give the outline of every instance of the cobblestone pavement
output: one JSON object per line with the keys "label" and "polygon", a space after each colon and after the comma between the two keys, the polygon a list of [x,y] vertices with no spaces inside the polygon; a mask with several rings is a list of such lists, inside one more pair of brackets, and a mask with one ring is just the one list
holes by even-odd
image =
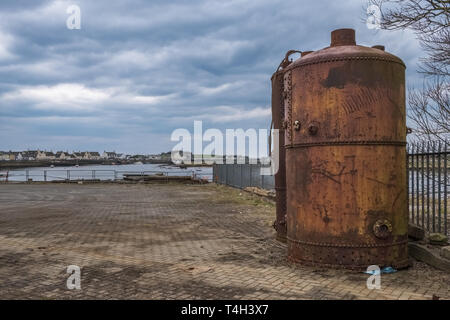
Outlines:
{"label": "cobblestone pavement", "polygon": [[[0,299],[259,299],[431,299],[433,295],[448,299],[450,295],[450,276],[418,262],[407,270],[382,276],[381,290],[367,290],[366,284],[367,275],[343,270],[331,270],[289,265],[285,257],[286,247],[274,240],[274,232],[270,226],[274,216],[274,205],[255,196],[223,186],[166,184],[143,185],[91,184],[0,184]],[[81,290],[68,290],[66,286],[68,265],[81,266]]]}

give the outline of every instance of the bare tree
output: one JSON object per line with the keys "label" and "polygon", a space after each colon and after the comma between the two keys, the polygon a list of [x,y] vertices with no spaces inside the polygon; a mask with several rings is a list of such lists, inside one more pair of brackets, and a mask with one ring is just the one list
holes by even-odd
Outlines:
{"label": "bare tree", "polygon": [[409,111],[408,116],[415,126],[414,133],[419,137],[429,139],[433,137],[444,141],[448,139],[450,132],[450,114],[449,101],[450,89],[449,80],[450,72],[449,68],[450,62],[450,0],[369,0],[369,4],[377,6],[381,12],[380,28],[388,30],[410,29],[415,33],[426,55],[420,59],[419,71],[424,75],[424,86],[420,89],[410,88],[408,98]]}
{"label": "bare tree", "polygon": [[449,84],[444,82],[438,78],[433,82],[427,82],[421,90],[410,90],[408,98],[409,107],[410,111],[408,115],[416,126],[415,131],[416,135],[420,137],[430,138],[434,137],[442,141],[448,140],[450,123],[450,101],[449,97],[450,91]]}

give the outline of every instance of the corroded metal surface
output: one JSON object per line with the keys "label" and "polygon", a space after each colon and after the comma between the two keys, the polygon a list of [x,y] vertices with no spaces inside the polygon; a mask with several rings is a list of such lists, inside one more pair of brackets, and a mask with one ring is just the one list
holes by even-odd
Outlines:
{"label": "corroded metal surface", "polygon": [[284,100],[283,96],[284,90],[284,69],[292,62],[289,59],[290,55],[294,53],[299,53],[299,51],[293,50],[289,50],[277,70],[272,76],[272,116],[273,128],[279,130],[279,139],[278,143],[279,147],[279,169],[275,176],[276,206],[276,219],[273,224],[273,226],[277,233],[277,238],[279,241],[286,242],[286,170],[285,159],[284,136],[284,130],[283,123],[285,115],[284,114]]}
{"label": "corroded metal surface", "polygon": [[286,176],[284,138],[284,131],[282,127],[282,119],[284,119],[284,107],[282,95],[283,93],[283,70],[277,70],[272,77],[272,120],[274,129],[279,129],[279,169],[275,176],[276,206],[276,219],[273,225],[277,233],[277,239],[284,242],[286,241]]}
{"label": "corroded metal surface", "polygon": [[383,51],[381,47],[371,48],[354,45],[354,30],[344,29],[332,32],[332,46],[303,56],[285,69],[284,79],[286,169],[287,197],[287,224],[288,254],[291,261],[307,264],[362,269],[370,265],[404,267],[408,264],[407,247],[406,168],[405,84],[405,66],[399,58]]}

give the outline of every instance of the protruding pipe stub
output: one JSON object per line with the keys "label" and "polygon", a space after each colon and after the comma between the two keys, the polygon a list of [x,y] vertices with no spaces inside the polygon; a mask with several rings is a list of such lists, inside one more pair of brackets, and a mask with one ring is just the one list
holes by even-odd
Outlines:
{"label": "protruding pipe stub", "polygon": [[385,46],[381,45],[375,45],[371,47],[377,49],[384,51],[385,51]]}
{"label": "protruding pipe stub", "polygon": [[303,57],[315,51],[302,51],[301,53],[301,57]]}
{"label": "protruding pipe stub", "polygon": [[318,125],[313,123],[313,124],[310,125],[308,129],[310,135],[313,136],[317,135],[319,129]]}
{"label": "protruding pipe stub", "polygon": [[338,29],[331,32],[331,47],[337,46],[352,45],[356,45],[355,36],[355,29],[351,29],[347,28],[349,29]]}

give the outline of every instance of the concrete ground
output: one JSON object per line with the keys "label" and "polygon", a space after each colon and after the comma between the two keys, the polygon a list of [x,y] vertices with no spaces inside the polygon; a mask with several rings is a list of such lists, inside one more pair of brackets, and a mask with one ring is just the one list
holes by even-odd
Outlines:
{"label": "concrete ground", "polygon": [[[167,184],[142,185],[94,184],[0,184],[0,299],[270,299],[431,299],[434,295],[444,299],[450,299],[450,275],[417,262],[407,270],[382,276],[380,290],[368,290],[366,286],[367,275],[343,270],[332,270],[290,265],[286,260],[286,246],[274,241],[274,232],[271,227],[275,209],[273,204],[255,196],[224,186]],[[81,290],[69,290],[66,285],[68,265],[78,265],[81,269]]]}

